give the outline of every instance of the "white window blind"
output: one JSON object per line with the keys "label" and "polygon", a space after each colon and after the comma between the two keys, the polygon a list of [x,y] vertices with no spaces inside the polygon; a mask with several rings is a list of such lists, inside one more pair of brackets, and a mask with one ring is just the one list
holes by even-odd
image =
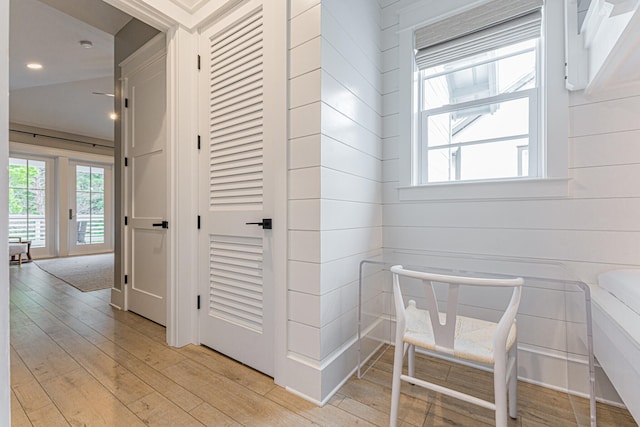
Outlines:
{"label": "white window blind", "polygon": [[539,37],[541,25],[541,14],[542,0],[495,0],[464,12],[415,30],[416,65],[422,69],[439,65],[458,59],[495,49],[529,39]]}

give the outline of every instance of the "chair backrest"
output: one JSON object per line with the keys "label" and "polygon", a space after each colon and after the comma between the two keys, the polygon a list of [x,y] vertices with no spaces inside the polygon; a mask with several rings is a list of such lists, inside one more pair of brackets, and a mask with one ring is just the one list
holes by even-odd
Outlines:
{"label": "chair backrest", "polygon": [[[421,280],[424,285],[426,302],[433,330],[433,334],[437,351],[453,354],[459,291],[459,285],[493,287],[512,287],[513,291],[511,298],[499,322],[494,339],[494,348],[505,345],[510,328],[514,321],[520,301],[522,288],[525,281],[521,278],[486,278],[450,275],[430,273],[405,269],[400,265],[392,266],[394,297],[396,312],[396,321],[404,330],[405,318],[405,308],[400,287],[400,276],[408,277]],[[448,285],[448,295],[446,310],[442,311],[439,306],[434,289],[433,283],[443,283]]]}

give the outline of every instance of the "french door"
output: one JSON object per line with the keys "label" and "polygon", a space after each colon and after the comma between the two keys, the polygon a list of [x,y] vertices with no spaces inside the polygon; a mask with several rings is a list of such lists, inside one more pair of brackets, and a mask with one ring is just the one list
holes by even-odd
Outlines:
{"label": "french door", "polygon": [[30,253],[36,257],[44,257],[53,255],[55,249],[54,196],[53,188],[54,178],[54,162],[52,158],[18,154],[12,154],[9,160],[8,174],[9,218],[9,237],[31,242]]}
{"label": "french door", "polygon": [[68,221],[69,219],[69,254],[75,254],[105,252],[113,248],[112,240],[112,170],[110,165],[76,161],[71,161],[70,166],[70,189],[69,196],[70,203]]}

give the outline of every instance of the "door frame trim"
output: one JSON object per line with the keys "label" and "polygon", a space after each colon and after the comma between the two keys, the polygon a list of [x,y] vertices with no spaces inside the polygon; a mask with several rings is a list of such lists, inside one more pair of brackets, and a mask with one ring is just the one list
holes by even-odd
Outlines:
{"label": "door frame trim", "polygon": [[[198,10],[187,12],[168,0],[151,6],[146,0],[104,0],[110,4],[165,33],[167,46],[167,128],[168,134],[167,155],[170,160],[168,172],[170,176],[169,194],[170,208],[168,215],[171,226],[168,231],[173,245],[169,246],[167,308],[167,341],[169,345],[178,347],[193,343],[198,344],[198,313],[196,308],[197,288],[197,246],[190,243],[197,241],[197,194],[193,191],[177,191],[181,189],[197,188],[198,183],[196,142],[198,133],[197,96],[178,96],[182,94],[196,94],[198,79],[195,59],[198,52],[198,28],[208,25],[213,18],[226,7],[211,1]],[[274,206],[278,227],[274,230],[282,244],[275,249],[279,260],[274,266],[275,287],[274,291],[275,363],[275,382],[282,385],[286,384],[287,348],[287,243],[288,223],[287,214],[288,192],[287,166],[288,128],[288,96],[284,96],[285,107],[281,113],[284,125],[281,145],[277,155],[278,166],[284,173],[279,178],[279,190]],[[288,91],[288,74],[287,61],[289,8],[286,1],[280,0],[278,5],[280,17],[274,25],[279,25],[283,41],[281,82],[284,92]],[[193,149],[189,149],[189,141],[193,141]]]}
{"label": "door frame trim", "polygon": [[[167,87],[166,94],[167,110],[166,114],[167,148],[167,172],[169,177],[167,201],[170,208],[167,213],[167,219],[171,225],[167,234],[169,241],[167,255],[167,313],[166,340],[169,345],[178,347],[194,342],[193,319],[195,315],[194,304],[191,309],[192,313],[185,310],[186,305],[185,301],[195,298],[195,281],[186,279],[184,288],[177,292],[178,272],[196,269],[192,266],[180,266],[175,255],[181,253],[189,239],[176,239],[185,226],[181,226],[180,215],[176,210],[176,183],[178,179],[177,166],[174,158],[177,152],[178,141],[187,140],[195,132],[183,123],[185,104],[177,95],[181,93],[188,93],[189,79],[180,74],[181,68],[180,60],[188,55],[176,35],[182,31],[181,22],[173,18],[165,11],[149,5],[142,0],[106,0],[106,2],[136,18],[161,31],[166,39],[166,71]],[[123,277],[119,277],[121,289],[112,288],[111,304],[117,308],[126,309],[126,291]],[[114,213],[122,217],[125,213],[126,195],[123,178],[121,193],[121,211]],[[124,263],[123,275],[127,268],[126,257],[126,248],[127,242],[123,239],[119,255]],[[123,163],[123,158],[114,160]]]}

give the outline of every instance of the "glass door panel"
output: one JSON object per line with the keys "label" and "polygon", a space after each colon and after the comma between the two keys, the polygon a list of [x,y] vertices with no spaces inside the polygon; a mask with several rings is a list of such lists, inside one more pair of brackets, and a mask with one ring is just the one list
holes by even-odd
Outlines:
{"label": "glass door panel", "polygon": [[72,203],[70,215],[71,252],[95,252],[111,249],[110,232],[111,228],[109,211],[111,198],[109,192],[111,175],[109,166],[82,164],[76,163],[75,172],[72,176],[75,182],[71,185],[74,190],[71,195]]}
{"label": "glass door panel", "polygon": [[44,255],[49,253],[52,245],[51,230],[51,218],[49,205],[52,201],[47,185],[49,180],[48,176],[51,172],[51,160],[38,158],[24,157],[10,157],[8,170],[9,180],[9,237],[31,242],[31,250],[37,254]]}

